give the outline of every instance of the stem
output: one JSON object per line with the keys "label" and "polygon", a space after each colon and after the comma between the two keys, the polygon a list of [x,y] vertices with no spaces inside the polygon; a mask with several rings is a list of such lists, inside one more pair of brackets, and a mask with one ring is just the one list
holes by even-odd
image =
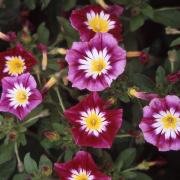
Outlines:
{"label": "stem", "polygon": [[173,10],[179,10],[180,8],[180,7],[163,7],[165,8],[161,8],[154,10],[156,11],[160,11]]}
{"label": "stem", "polygon": [[20,158],[18,148],[17,141],[16,140],[15,145],[14,149],[15,147],[15,152],[18,164],[18,170],[19,172],[23,172],[24,169],[23,164]]}
{"label": "stem", "polygon": [[133,171],[138,169],[138,167],[133,167],[122,171],[121,173],[123,173]]}
{"label": "stem", "polygon": [[40,114],[38,115],[33,117],[28,120],[23,122],[22,125],[25,125],[30,123],[34,120],[39,118],[43,116]]}
{"label": "stem", "polygon": [[57,87],[55,87],[55,90],[59,100],[59,104],[63,111],[64,112],[65,111],[65,107],[63,103],[62,98]]}
{"label": "stem", "polygon": [[127,134],[123,134],[121,135],[117,135],[116,138],[122,138],[129,137],[133,137],[131,135]]}

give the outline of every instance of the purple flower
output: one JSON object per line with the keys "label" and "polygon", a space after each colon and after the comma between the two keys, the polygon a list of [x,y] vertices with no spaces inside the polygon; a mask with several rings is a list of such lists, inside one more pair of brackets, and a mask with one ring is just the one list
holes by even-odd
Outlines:
{"label": "purple flower", "polygon": [[168,95],[164,98],[155,98],[150,102],[149,106],[145,106],[144,108],[143,117],[141,122],[139,126],[140,128],[143,132],[145,140],[150,143],[157,147],[159,151],[180,150],[180,98],[174,95]]}
{"label": "purple flower", "polygon": [[119,75],[123,73],[126,65],[126,54],[125,50],[118,46],[118,42],[116,40],[111,34],[107,33],[97,33],[94,38],[93,38],[88,42],[75,42],[70,50],[69,49],[66,56],[66,60],[69,66],[68,79],[72,82],[72,86],[82,90],[83,89],[87,89],[90,91],[101,91],[110,86],[113,80],[115,80]]}
{"label": "purple flower", "polygon": [[19,76],[10,77],[6,77],[2,79],[2,93],[0,101],[0,111],[3,112],[9,112],[13,114],[19,118],[21,120],[36,107],[41,103],[42,99],[41,93],[36,89],[36,82],[34,78],[28,73],[26,73]]}

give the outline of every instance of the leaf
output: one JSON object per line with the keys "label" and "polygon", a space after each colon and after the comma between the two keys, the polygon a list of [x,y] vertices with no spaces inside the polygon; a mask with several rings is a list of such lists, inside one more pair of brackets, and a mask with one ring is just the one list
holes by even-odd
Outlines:
{"label": "leaf", "polygon": [[24,2],[26,5],[30,10],[34,10],[36,7],[36,0],[25,0]]}
{"label": "leaf", "polygon": [[0,147],[0,164],[2,164],[10,160],[14,154],[14,145],[12,144],[2,144]]}
{"label": "leaf", "polygon": [[65,153],[64,157],[64,161],[68,161],[68,160],[72,159],[73,153],[70,149],[68,150],[66,150]]}
{"label": "leaf", "polygon": [[13,178],[13,180],[25,180],[29,178],[30,180],[30,176],[27,174],[23,173],[21,174],[16,174]]}
{"label": "leaf", "polygon": [[[16,159],[14,158],[9,161],[5,163],[0,165],[0,179],[1,180],[8,180],[14,171],[16,167]],[[2,176],[4,178],[2,179],[1,178]]]}
{"label": "leaf", "polygon": [[144,173],[138,172],[136,172],[136,177],[132,179],[135,180],[151,180],[153,179]]}
{"label": "leaf", "polygon": [[49,36],[49,30],[45,27],[45,23],[44,22],[40,24],[37,30],[38,37],[38,41],[41,43],[46,44],[48,44]]}
{"label": "leaf", "polygon": [[154,12],[154,16],[153,21],[163,24],[166,26],[172,26],[170,27],[180,28],[180,18],[176,18],[176,17],[180,17],[180,11],[174,10],[164,10],[160,9],[162,10],[157,10]]}
{"label": "leaf", "polygon": [[142,90],[146,91],[150,91],[154,90],[155,86],[155,85],[151,79],[147,76],[143,74],[137,73],[136,74],[135,73],[133,77],[132,77],[134,84]]}
{"label": "leaf", "polygon": [[62,17],[59,17],[57,18],[59,22],[63,29],[62,31],[63,31],[62,33],[66,41],[67,41],[68,47],[70,47],[74,41],[78,39],[78,35],[76,31],[73,29],[68,20]]}
{"label": "leaf", "polygon": [[172,47],[175,46],[180,45],[180,37],[171,42],[170,46]]}
{"label": "leaf", "polygon": [[40,157],[39,168],[45,165],[51,167],[52,169],[52,162],[44,155],[43,155]]}
{"label": "leaf", "polygon": [[25,156],[24,161],[24,165],[26,172],[31,174],[32,172],[32,174],[37,172],[38,170],[37,163],[34,161],[36,160],[34,160],[30,157],[30,153],[27,153]]}
{"label": "leaf", "polygon": [[163,86],[163,85],[166,81],[166,76],[164,68],[161,66],[160,65],[156,71],[156,85],[159,86]]}
{"label": "leaf", "polygon": [[145,20],[143,16],[141,15],[137,15],[139,16],[135,16],[131,18],[130,25],[130,30],[133,31],[137,30],[139,28],[143,25]]}
{"label": "leaf", "polygon": [[131,171],[130,172],[126,172],[122,173],[122,174],[125,179],[129,179],[134,180],[132,179],[136,178],[136,173]]}
{"label": "leaf", "polygon": [[121,152],[116,161],[123,161],[123,168],[127,168],[132,164],[135,159],[136,155],[136,149],[134,148],[129,148],[125,149],[125,150]]}
{"label": "leaf", "polygon": [[62,6],[63,10],[68,11],[72,9],[76,4],[76,0],[62,0]]}
{"label": "leaf", "polygon": [[144,4],[141,10],[142,13],[146,16],[150,18],[153,18],[154,16],[154,11],[152,7],[148,4],[146,4],[148,3]]}
{"label": "leaf", "polygon": [[51,0],[41,0],[42,5],[41,6],[42,11],[44,9],[49,5],[50,1]]}

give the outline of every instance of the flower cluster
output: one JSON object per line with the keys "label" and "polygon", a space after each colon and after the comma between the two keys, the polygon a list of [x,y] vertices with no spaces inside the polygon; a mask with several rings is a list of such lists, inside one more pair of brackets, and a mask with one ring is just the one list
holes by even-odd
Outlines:
{"label": "flower cluster", "polygon": [[37,90],[36,83],[36,82],[33,76],[29,73],[28,73],[31,69],[36,63],[37,62],[36,60],[31,53],[26,51],[21,45],[18,45],[18,46],[9,50],[5,52],[1,52],[0,55],[1,66],[0,69],[0,77],[2,84],[2,93],[0,101],[0,111],[3,112],[9,112],[15,115],[19,120],[23,120],[27,114],[33,110],[35,108],[41,103],[42,99],[41,93]]}

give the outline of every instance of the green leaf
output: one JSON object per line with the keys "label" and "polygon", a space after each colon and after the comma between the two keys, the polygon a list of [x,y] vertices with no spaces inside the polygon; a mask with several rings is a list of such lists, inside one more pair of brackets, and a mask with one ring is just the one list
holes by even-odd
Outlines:
{"label": "green leaf", "polygon": [[122,173],[123,177],[128,180],[128,179],[132,179],[131,180],[135,178],[136,178],[136,173],[131,171],[127,172]]}
{"label": "green leaf", "polygon": [[155,86],[155,85],[151,79],[147,76],[143,74],[137,73],[136,74],[135,73],[133,77],[132,77],[134,84],[142,90],[146,91],[150,91],[154,90]]}
{"label": "green leaf", "polygon": [[48,44],[49,36],[49,30],[45,27],[45,23],[44,22],[40,24],[37,30],[38,38],[38,40],[39,42],[47,45]]}
{"label": "green leaf", "polygon": [[52,169],[52,162],[44,155],[43,155],[40,157],[39,168],[45,165],[51,167]]}
{"label": "green leaf", "polygon": [[161,66],[160,65],[156,71],[156,85],[159,86],[163,86],[166,81],[166,74],[164,68]]}
{"label": "green leaf", "polygon": [[137,30],[139,28],[143,25],[145,20],[143,16],[144,15],[137,15],[139,16],[135,16],[131,18],[130,25],[130,30],[133,31]]}
{"label": "green leaf", "polygon": [[61,0],[62,2],[62,6],[63,10],[68,11],[72,9],[76,4],[76,0]]}
{"label": "green leaf", "polygon": [[180,11],[174,10],[164,10],[160,9],[162,10],[157,10],[155,11],[153,21],[163,24],[166,26],[172,26],[170,27],[180,28],[180,18],[176,18],[179,17],[180,17]]}
{"label": "green leaf", "polygon": [[46,8],[49,4],[51,0],[41,0],[42,6],[41,4],[41,8],[42,10]]}
{"label": "green leaf", "polygon": [[30,180],[30,176],[27,174],[23,173],[21,174],[16,174],[13,178],[13,180],[24,180],[29,178]]}
{"label": "green leaf", "polygon": [[29,9],[32,10],[36,8],[36,0],[25,0],[24,2]]}
{"label": "green leaf", "polygon": [[30,157],[30,153],[27,153],[25,156],[24,161],[24,165],[26,172],[31,174],[32,172],[32,174],[37,172],[38,170],[37,163],[34,161],[36,160],[34,160]]}
{"label": "green leaf", "polygon": [[171,47],[175,46],[180,45],[180,37],[178,38],[173,41],[172,42],[170,45]]}
{"label": "green leaf", "polygon": [[2,164],[10,160],[10,158],[11,160],[14,154],[14,144],[12,143],[10,144],[2,144],[0,147],[0,164]]}
{"label": "green leaf", "polygon": [[72,150],[69,149],[65,151],[64,160],[64,161],[68,161],[68,160],[72,159],[73,154]]}
{"label": "green leaf", "polygon": [[153,179],[144,173],[138,172],[136,172],[136,177],[132,179],[135,180],[151,180]]}
{"label": "green leaf", "polygon": [[61,25],[63,30],[62,30],[63,32],[62,33],[66,41],[67,41],[68,47],[70,47],[75,40],[78,40],[78,36],[77,32],[73,29],[68,20],[62,17],[57,17],[58,20],[60,24]]}
{"label": "green leaf", "polygon": [[142,13],[146,16],[150,18],[153,18],[154,16],[154,11],[152,7],[148,4],[146,4],[148,3],[144,4],[141,10]]}
{"label": "green leaf", "polygon": [[[8,180],[14,171],[16,167],[16,159],[14,158],[9,161],[5,163],[0,165],[0,178],[1,180]],[[1,178],[2,176],[4,178],[2,179]]]}
{"label": "green leaf", "polygon": [[125,149],[125,150],[121,152],[116,161],[123,161],[123,168],[127,168],[132,164],[135,159],[136,155],[136,149],[134,148],[129,148]]}

